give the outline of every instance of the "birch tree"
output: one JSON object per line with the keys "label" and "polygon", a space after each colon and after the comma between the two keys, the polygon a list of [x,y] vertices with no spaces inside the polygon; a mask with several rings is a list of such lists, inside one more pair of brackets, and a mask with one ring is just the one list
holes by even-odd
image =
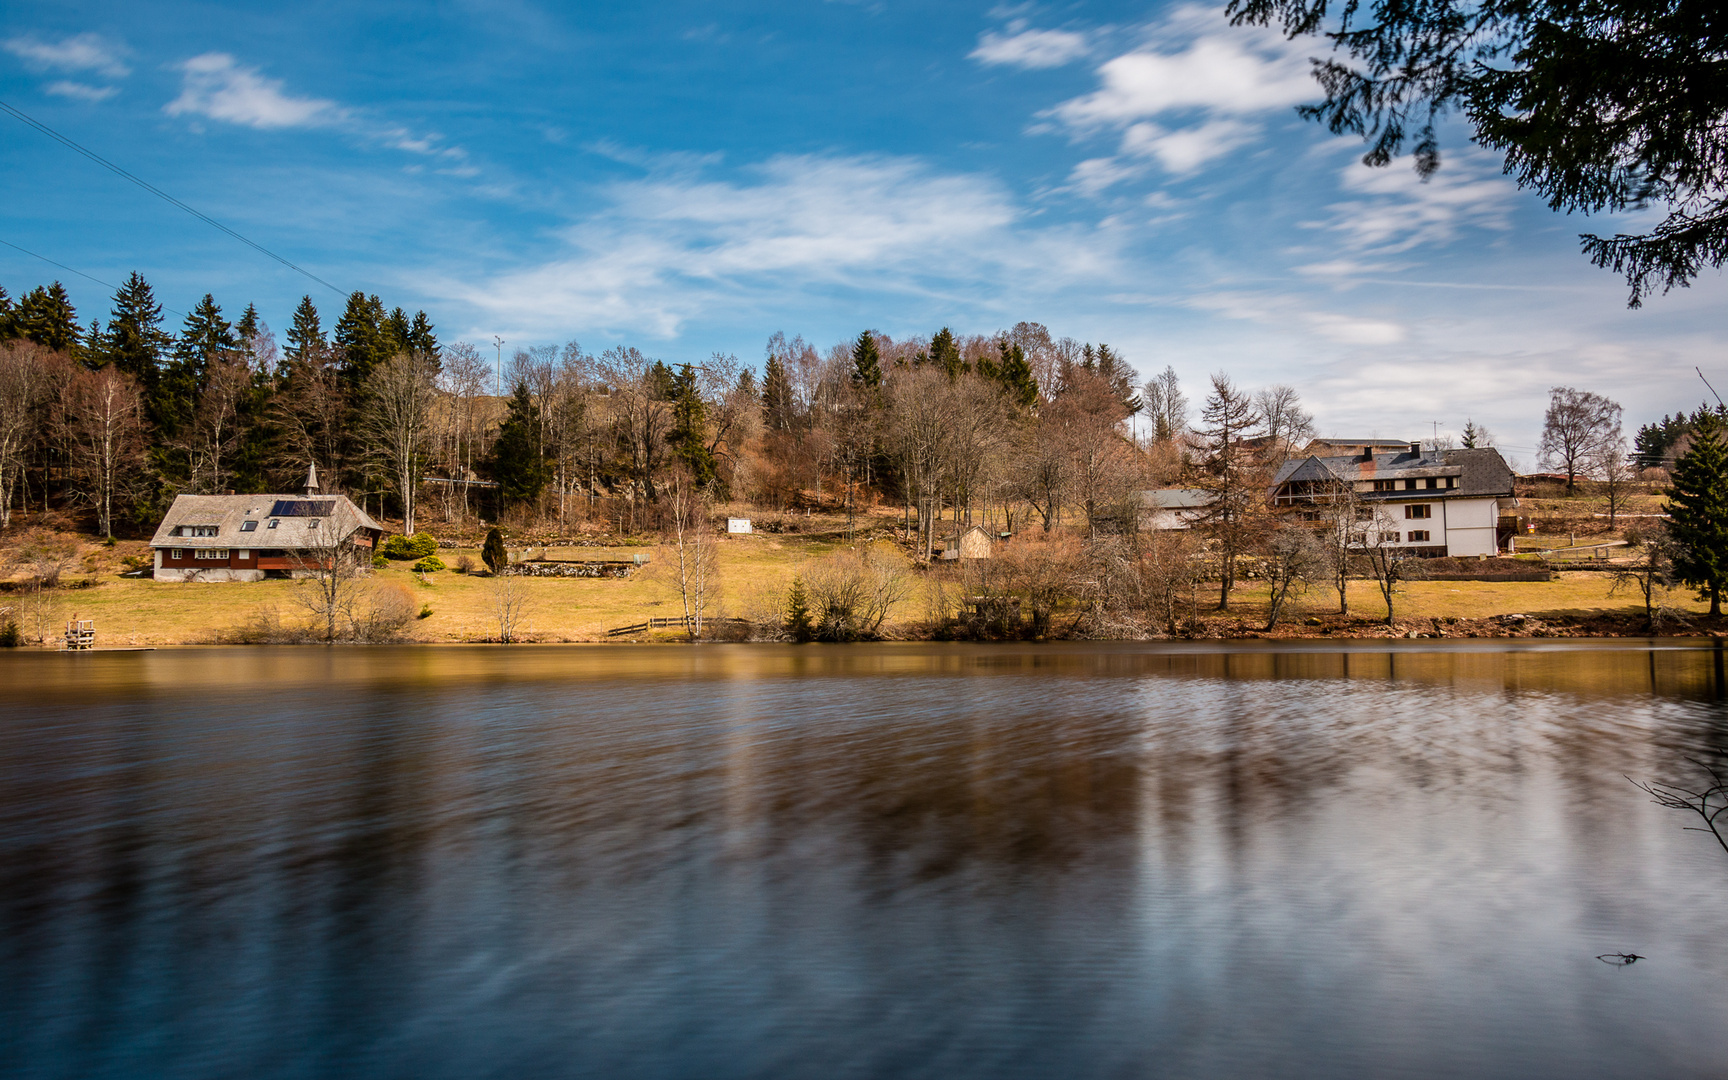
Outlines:
{"label": "birch tree", "polygon": [[0,344],[0,529],[9,525],[13,496],[24,468],[26,451],[36,437],[40,423],[39,409],[51,393],[51,368],[48,351],[33,343],[20,339]]}
{"label": "birch tree", "polygon": [[78,371],[67,386],[63,400],[64,443],[70,453],[71,464],[96,515],[98,531],[106,537],[113,537],[114,504],[124,478],[133,473],[140,453],[143,429],[142,399],[136,381],[111,364],[94,372]]}
{"label": "birch tree", "polygon": [[429,431],[435,397],[436,359],[429,354],[417,351],[399,353],[378,365],[367,377],[369,409],[365,422],[373,451],[382,462],[403,507],[405,534],[412,535],[415,531],[416,496],[419,475],[429,449]]}

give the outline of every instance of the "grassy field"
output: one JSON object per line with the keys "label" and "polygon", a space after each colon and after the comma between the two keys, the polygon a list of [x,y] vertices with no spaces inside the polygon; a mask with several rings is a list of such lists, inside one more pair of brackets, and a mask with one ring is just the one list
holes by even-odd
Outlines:
{"label": "grassy field", "polygon": [[[304,617],[295,595],[302,586],[288,580],[253,583],[174,583],[115,576],[128,545],[109,550],[90,544],[68,581],[94,581],[89,587],[63,588],[29,597],[15,593],[0,595],[0,608],[11,606],[28,636],[43,630],[55,642],[69,617],[93,619],[103,646],[211,643],[224,640],[272,607],[286,620]],[[523,623],[526,638],[541,641],[602,641],[608,629],[682,613],[666,549],[626,548],[623,552],[649,551],[653,561],[626,579],[517,578],[528,598]],[[1526,583],[1415,581],[1401,585],[1395,603],[1399,623],[1417,624],[1434,619],[1479,620],[1514,612],[1544,619],[1639,615],[1642,606],[1634,591],[1611,595],[1607,573],[1569,570],[1552,582]],[[429,607],[431,614],[408,625],[411,640],[450,642],[486,640],[497,633],[495,578],[446,571],[422,576],[409,571],[405,562],[373,573],[374,584],[406,590],[416,610]],[[838,540],[760,535],[720,539],[721,597],[715,615],[746,614],[774,605],[804,563],[842,546]],[[1265,611],[1265,587],[1248,581],[1234,595],[1225,623],[1256,628]],[[1330,617],[1336,610],[1336,593],[1320,587],[1291,602],[1288,620],[1297,625],[1311,616]],[[1373,581],[1351,583],[1351,614],[1360,620],[1384,617],[1385,606]],[[920,619],[927,611],[923,589],[916,589],[893,618],[901,623]],[[560,558],[621,554],[614,548],[601,550],[555,549],[548,554]],[[1221,618],[1209,609],[1217,594],[1202,589],[1198,596],[1202,617]],[[1687,593],[1675,592],[1671,601],[1688,611],[1703,610]],[[478,561],[478,551],[444,551],[439,556],[452,566],[463,553]],[[651,637],[673,641],[681,635],[667,630]]]}

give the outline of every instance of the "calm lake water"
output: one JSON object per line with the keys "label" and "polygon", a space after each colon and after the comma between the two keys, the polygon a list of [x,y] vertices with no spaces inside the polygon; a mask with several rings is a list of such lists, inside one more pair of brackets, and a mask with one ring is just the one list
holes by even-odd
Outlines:
{"label": "calm lake water", "polygon": [[[1728,855],[1625,779],[1693,779],[1686,758],[1728,750],[1723,651],[1663,643],[1408,643],[1316,648],[1092,646],[623,647],[188,650],[106,655],[0,654],[0,1073],[10,1077],[1720,1077],[1728,1074]],[[1623,950],[1648,958],[1616,969],[1594,957]]]}

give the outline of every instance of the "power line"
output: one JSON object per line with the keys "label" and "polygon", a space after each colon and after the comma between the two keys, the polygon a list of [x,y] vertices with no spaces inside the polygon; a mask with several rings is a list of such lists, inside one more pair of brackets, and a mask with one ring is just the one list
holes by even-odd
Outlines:
{"label": "power line", "polygon": [[[120,288],[88,274],[46,257],[0,238],[1,244],[66,271],[118,292]],[[175,309],[167,308],[163,304],[163,309],[185,318],[186,314]]]}
{"label": "power line", "polygon": [[0,100],[0,109],[72,150],[266,256],[342,296],[348,295],[340,289],[296,264],[244,236],[213,218],[197,210],[6,103]]}

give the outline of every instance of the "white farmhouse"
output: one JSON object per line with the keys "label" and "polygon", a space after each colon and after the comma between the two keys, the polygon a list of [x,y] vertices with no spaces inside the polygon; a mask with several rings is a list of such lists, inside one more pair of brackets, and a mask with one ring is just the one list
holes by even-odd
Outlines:
{"label": "white farmhouse", "polygon": [[1375,542],[1410,549],[1411,554],[1429,556],[1494,556],[1500,551],[1502,531],[1515,528],[1515,523],[1503,525],[1502,518],[1514,514],[1513,474],[1495,448],[1426,450],[1412,442],[1396,453],[1376,453],[1371,445],[1359,453],[1326,457],[1312,456],[1287,462],[1273,479],[1273,505],[1317,520],[1320,506],[1336,499],[1347,485],[1357,501],[1364,526],[1377,532]]}

